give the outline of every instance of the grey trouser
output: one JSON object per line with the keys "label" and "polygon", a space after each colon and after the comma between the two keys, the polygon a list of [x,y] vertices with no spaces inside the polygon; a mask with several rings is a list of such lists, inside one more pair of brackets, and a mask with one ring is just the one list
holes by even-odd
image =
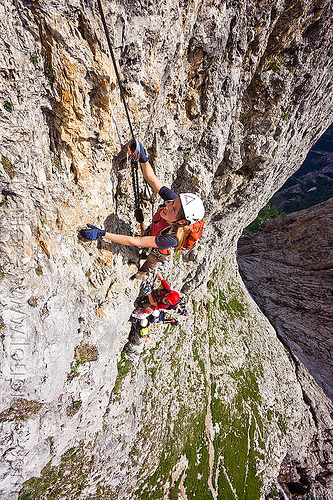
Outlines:
{"label": "grey trouser", "polygon": [[160,263],[163,263],[169,260],[171,256],[169,255],[165,255],[159,252],[158,249],[152,249],[148,256],[146,260],[139,270],[139,272],[148,272],[152,271],[156,268],[157,268]]}

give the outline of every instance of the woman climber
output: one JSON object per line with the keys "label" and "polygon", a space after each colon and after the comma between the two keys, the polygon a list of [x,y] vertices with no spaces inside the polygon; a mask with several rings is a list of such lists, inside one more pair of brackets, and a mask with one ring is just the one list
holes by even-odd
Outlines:
{"label": "woman climber", "polygon": [[132,312],[131,319],[136,320],[138,319],[141,320],[146,318],[153,312],[161,310],[161,309],[166,310],[174,309],[179,301],[180,297],[178,292],[171,290],[170,286],[163,278],[160,273],[155,276],[161,281],[162,289],[154,289],[150,292],[139,299],[136,309]]}
{"label": "woman climber", "polygon": [[170,259],[172,246],[176,251],[181,248],[190,232],[189,226],[194,223],[203,219],[205,210],[202,201],[197,195],[190,193],[186,193],[178,195],[173,191],[165,186],[155,175],[146,155],[145,151],[141,143],[138,143],[140,150],[138,159],[141,165],[144,178],[150,185],[161,197],[165,201],[170,201],[165,207],[158,210],[153,217],[152,223],[149,229],[149,235],[141,237],[134,237],[126,235],[111,233],[88,224],[89,229],[81,230],[82,237],[89,240],[96,240],[104,238],[113,242],[125,245],[147,248],[152,249],[143,265],[131,279],[140,279],[149,272],[155,269],[158,265]]}

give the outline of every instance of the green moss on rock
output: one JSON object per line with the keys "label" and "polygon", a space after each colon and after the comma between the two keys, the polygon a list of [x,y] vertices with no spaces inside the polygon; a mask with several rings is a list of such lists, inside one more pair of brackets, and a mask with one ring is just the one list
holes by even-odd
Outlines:
{"label": "green moss on rock", "polygon": [[24,399],[25,398],[18,398],[13,401],[11,406],[6,410],[0,413],[0,422],[13,421],[26,421],[35,414],[39,412],[43,405],[44,404],[37,401]]}
{"label": "green moss on rock", "polygon": [[39,478],[34,477],[25,482],[19,494],[19,500],[55,500],[67,498],[78,498],[88,482],[94,462],[94,457],[85,453],[86,452],[82,441],[78,446],[71,448],[62,456],[59,466],[52,466],[50,461],[43,469]]}
{"label": "green moss on rock", "polygon": [[95,345],[85,342],[81,342],[75,349],[74,356],[74,360],[71,365],[71,370],[67,376],[67,380],[70,381],[78,375],[78,370],[79,366],[89,362],[98,361],[98,349]]}
{"label": "green moss on rock", "polygon": [[117,367],[118,371],[116,380],[112,392],[113,394],[117,394],[121,391],[122,382],[128,373],[132,370],[133,364],[130,360],[127,359],[124,351],[122,351],[121,356],[121,358],[117,365]]}
{"label": "green moss on rock", "polygon": [[5,171],[12,180],[15,176],[15,170],[13,165],[9,160],[9,159],[3,156],[1,158],[1,163]]}

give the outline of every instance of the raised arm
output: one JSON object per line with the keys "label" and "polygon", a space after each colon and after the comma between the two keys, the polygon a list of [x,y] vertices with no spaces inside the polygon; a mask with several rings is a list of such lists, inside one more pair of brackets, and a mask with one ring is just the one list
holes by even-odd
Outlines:
{"label": "raised arm", "polygon": [[159,191],[163,185],[163,184],[158,178],[155,174],[149,162],[143,162],[145,163],[141,163],[141,164],[143,175],[146,180],[154,190],[158,193],[159,193]]}
{"label": "raised arm", "polygon": [[159,193],[159,191],[163,185],[163,184],[158,178],[155,174],[149,162],[144,148],[142,144],[140,143],[139,142],[140,150],[140,159],[139,159],[142,169],[143,175],[145,179],[156,192]]}

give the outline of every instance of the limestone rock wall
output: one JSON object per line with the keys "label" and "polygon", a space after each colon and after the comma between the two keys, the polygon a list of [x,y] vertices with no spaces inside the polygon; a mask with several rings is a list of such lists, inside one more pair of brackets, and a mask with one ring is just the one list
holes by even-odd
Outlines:
{"label": "limestone rock wall", "polygon": [[333,198],[322,204],[269,221],[264,222],[259,233],[251,238],[241,238],[238,247],[238,258],[242,275],[251,293],[279,334],[315,378],[329,398],[333,399],[332,384],[331,342],[332,334],[331,318],[333,313],[332,298],[332,276],[333,260],[332,239],[333,231],[332,218]]}
{"label": "limestone rock wall", "polygon": [[[133,196],[128,168],[120,151],[130,136],[95,4],[81,1],[18,1],[0,4],[1,36],[0,67],[1,187],[1,358],[2,490],[4,498],[16,498],[23,481],[39,474],[44,466],[55,467],[70,459],[73,445],[77,454],[91,457],[94,441],[101,429],[118,372],[117,363],[129,332],[128,318],[141,285],[127,280],[136,268],[127,261],[136,256],[134,251],[111,244],[82,243],[76,233],[88,222],[126,233],[137,230],[133,221]],[[174,287],[189,293],[199,287],[203,296],[208,278],[224,256],[230,259],[242,230],[271,195],[300,164],[313,143],[329,124],[332,74],[331,7],[328,1],[267,2],[105,2],[105,11],[136,134],[147,147],[157,174],[176,190],[194,190],[206,200],[207,230],[197,249],[165,269]],[[296,383],[294,399],[306,437],[288,445],[285,437],[274,463],[278,463],[289,446],[301,450],[314,431]],[[124,425],[109,443],[118,442],[130,434],[135,418],[126,412]],[[161,357],[182,351],[181,341],[160,345]],[[97,471],[92,477],[89,457],[83,463],[93,491],[98,486]],[[221,458],[210,470],[210,491],[217,492],[212,479],[214,467],[228,469]],[[140,484],[138,469],[132,468],[130,484]],[[267,485],[277,471],[277,466],[269,470],[262,482]],[[293,369],[285,370],[286,379],[295,384]],[[147,202],[145,210],[147,226],[152,212]],[[191,374],[184,370],[181,380],[190,381]],[[183,465],[188,459],[185,452],[179,451]],[[282,374],[271,371],[272,382]],[[140,393],[133,408],[141,407]],[[122,487],[114,477],[114,491]],[[155,382],[144,378],[144,388]],[[99,450],[108,443],[100,437]],[[134,381],[128,391],[137,391]],[[238,353],[231,355],[237,365]],[[166,401],[171,401],[172,393],[166,394]],[[160,420],[156,414],[155,429]]]}
{"label": "limestone rock wall", "polygon": [[258,233],[252,237],[244,237],[239,240],[238,249],[238,260],[241,274],[249,291],[294,357],[297,368],[296,372],[305,396],[311,407],[317,423],[318,433],[314,440],[312,447],[316,452],[295,464],[287,460],[283,469],[283,477],[292,482],[297,467],[310,476],[326,483],[328,488],[332,489],[331,478],[333,474],[332,465],[332,379],[333,369],[331,360],[332,338],[332,270],[333,266],[332,241],[333,228],[332,223],[333,198],[313,207],[263,223]]}

